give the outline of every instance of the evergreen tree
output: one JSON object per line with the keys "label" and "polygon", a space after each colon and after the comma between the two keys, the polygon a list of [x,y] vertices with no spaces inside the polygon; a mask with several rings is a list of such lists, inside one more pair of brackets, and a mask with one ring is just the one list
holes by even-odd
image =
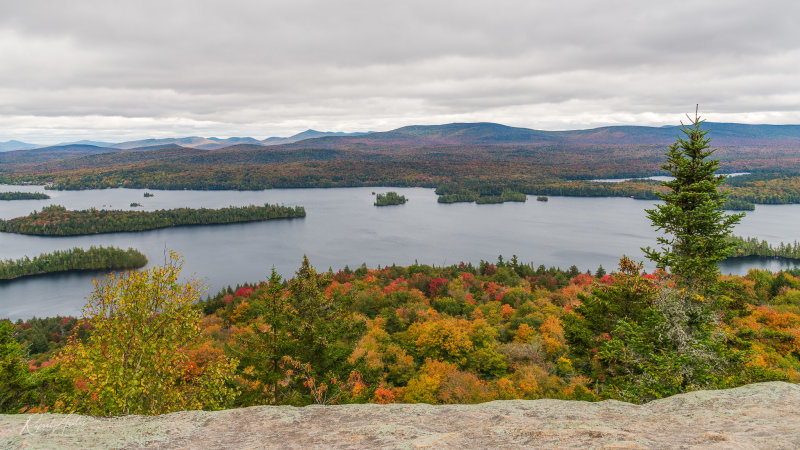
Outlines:
{"label": "evergreen tree", "polygon": [[239,401],[245,404],[279,404],[288,394],[290,387],[281,383],[285,377],[285,369],[282,363],[283,356],[294,354],[300,327],[300,323],[297,309],[293,306],[291,297],[284,295],[283,280],[273,267],[266,288],[259,290],[258,301],[254,302],[254,308],[260,318],[252,324],[249,330],[238,337],[236,345],[231,349],[240,360],[244,379],[248,381],[250,388],[243,391]]}
{"label": "evergreen tree", "polygon": [[0,413],[18,413],[25,403],[25,398],[29,395],[32,384],[27,362],[22,349],[18,342],[14,339],[15,327],[9,320],[1,320],[0,325]]}
{"label": "evergreen tree", "polygon": [[679,137],[666,154],[668,162],[661,166],[675,178],[662,184],[670,189],[659,196],[665,203],[645,211],[656,230],[663,230],[667,236],[658,237],[659,249],[643,248],[646,256],[660,268],[669,269],[679,286],[693,292],[704,293],[715,283],[719,273],[717,263],[729,255],[731,245],[727,239],[733,226],[739,222],[743,214],[725,215],[721,209],[725,202],[726,195],[718,190],[718,186],[724,182],[725,175],[715,175],[719,167],[719,160],[709,158],[715,150],[710,148],[710,139],[706,138],[707,130],[701,129],[702,120],[696,115],[689,125],[683,126],[681,130],[685,137]]}
{"label": "evergreen tree", "polygon": [[260,289],[253,306],[259,318],[241,335],[230,349],[241,362],[244,383],[239,405],[272,404],[306,404],[316,401],[313,386],[320,386],[332,379],[345,380],[356,366],[348,360],[356,343],[365,330],[365,324],[350,312],[350,297],[326,294],[325,288],[330,282],[327,274],[318,274],[304,255],[302,265],[284,290],[283,279],[273,270],[266,288]]}
{"label": "evergreen tree", "polygon": [[[294,306],[299,313],[301,322],[297,336],[297,353],[293,357],[301,362],[310,364],[316,377],[323,380],[335,375],[345,379],[352,367],[348,360],[355,343],[365,330],[365,324],[353,316],[349,309],[351,300],[348,296],[326,295],[325,288],[329,282],[324,275],[319,275],[309,262],[308,258],[304,256],[302,264],[295,276],[289,283],[288,290]],[[358,269],[366,271],[366,266]]]}

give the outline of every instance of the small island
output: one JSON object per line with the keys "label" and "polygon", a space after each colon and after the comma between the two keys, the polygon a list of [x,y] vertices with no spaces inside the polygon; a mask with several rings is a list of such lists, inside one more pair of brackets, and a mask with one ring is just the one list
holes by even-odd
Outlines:
{"label": "small island", "polygon": [[149,192],[145,192],[143,195],[143,197],[147,198],[154,197],[154,194],[153,194]]}
{"label": "small island", "polygon": [[537,196],[536,199],[537,201],[542,202],[546,202],[550,199],[546,196]]}
{"label": "small island", "polygon": [[445,203],[474,202],[477,204],[492,204],[508,202],[526,202],[527,198],[526,194],[512,190],[506,189],[494,194],[475,191],[467,189],[460,189],[451,191],[442,189],[437,189],[437,194],[439,194],[438,203]]}
{"label": "small island", "polygon": [[29,192],[0,192],[0,200],[38,200],[49,199],[52,198],[48,195],[43,193]]}
{"label": "small island", "polygon": [[733,249],[729,258],[743,258],[757,256],[755,257],[774,258],[796,261],[800,261],[800,242],[786,243],[781,242],[778,246],[771,246],[767,241],[751,237],[745,238],[737,236],[732,236],[729,240],[733,245]]}
{"label": "small island", "polygon": [[475,200],[476,204],[490,204],[510,202],[526,202],[527,198],[526,194],[514,191],[509,190],[505,190],[498,196],[480,196]]}
{"label": "small island", "polygon": [[218,209],[197,209],[183,208],[167,210],[147,211],[101,210],[96,209],[73,211],[57,205],[48,206],[40,212],[35,212],[29,215],[8,220],[0,220],[0,231],[21,234],[49,236],[68,236],[120,232],[143,231],[176,226],[221,224],[289,218],[305,217],[305,209],[301,206],[293,207],[266,204],[262,206],[229,207]]}
{"label": "small island", "polygon": [[139,207],[144,206],[140,203],[136,202],[132,202],[131,204],[130,202],[130,207]]}
{"label": "small island", "polygon": [[405,204],[407,201],[406,196],[400,195],[393,191],[391,191],[384,194],[379,193],[376,197],[375,206],[383,206],[398,205]]}
{"label": "small island", "polygon": [[58,272],[102,270],[124,270],[140,268],[147,264],[147,257],[137,250],[130,248],[126,250],[112,247],[93,247],[86,250],[76,247],[69,250],[45,253],[33,258],[26,257],[21,259],[0,261],[0,280],[9,280],[18,278]]}
{"label": "small island", "polygon": [[726,200],[721,209],[723,210],[738,211],[751,211],[755,210],[755,206],[752,202],[739,197],[731,196],[729,195]]}

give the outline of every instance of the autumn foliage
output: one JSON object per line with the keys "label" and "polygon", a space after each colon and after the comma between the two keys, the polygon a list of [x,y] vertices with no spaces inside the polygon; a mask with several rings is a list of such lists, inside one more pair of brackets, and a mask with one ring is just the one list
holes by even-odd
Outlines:
{"label": "autumn foliage", "polygon": [[91,329],[86,340],[71,339],[57,358],[63,376],[74,382],[74,389],[64,393],[55,406],[56,411],[85,413],[99,415],[134,414],[158,414],[181,410],[221,407],[235,392],[224,383],[232,376],[236,363],[210,342],[202,338],[200,326],[201,314],[193,305],[203,291],[198,282],[191,280],[184,282],[179,278],[182,264],[177,255],[171,254],[168,264],[145,271],[110,276],[105,281],[97,282],[96,288],[84,309],[84,315]]}
{"label": "autumn foliage", "polygon": [[[800,381],[800,273],[752,271],[745,277],[721,276],[717,298],[683,297],[663,272],[643,273],[637,264],[629,260],[616,272],[599,276],[521,264],[514,260],[440,267],[416,265],[317,273],[306,259],[293,279],[285,280],[274,272],[266,281],[229,288],[194,304],[200,287],[178,281],[175,265],[118,278],[99,286],[88,307],[86,326],[73,319],[19,322],[15,329],[23,345],[34,336],[53,336],[27,370],[39,380],[17,380],[18,385],[33,389],[37,395],[27,396],[28,410],[72,410],[96,414],[161,413],[180,409],[282,404],[294,405],[375,402],[475,403],[494,400],[547,398],[593,400],[612,398],[640,402],[694,389],[720,388],[767,380]],[[156,290],[169,301],[154,302]]]}

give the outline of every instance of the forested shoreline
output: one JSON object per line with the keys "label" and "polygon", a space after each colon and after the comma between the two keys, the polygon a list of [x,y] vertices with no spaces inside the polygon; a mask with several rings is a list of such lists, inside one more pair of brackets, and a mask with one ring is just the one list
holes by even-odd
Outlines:
{"label": "forested shoreline", "polygon": [[[656,200],[662,189],[657,181],[637,179],[614,183],[592,182],[593,178],[653,175],[658,172],[657,166],[646,170],[624,171],[620,167],[611,172],[598,167],[592,172],[575,172],[567,168],[542,167],[533,164],[502,161],[469,162],[462,161],[315,161],[257,165],[196,166],[172,163],[150,163],[124,168],[88,168],[37,173],[10,172],[0,173],[0,183],[12,184],[31,183],[46,185],[46,189],[71,190],[117,188],[180,190],[256,190],[284,188],[379,187],[383,186],[435,188],[443,202],[460,201],[475,201],[480,197],[500,196],[504,190],[527,195],[594,197],[631,197],[637,199]],[[732,198],[723,208],[734,210],[752,210],[754,204],[800,204],[800,175],[794,172],[770,172],[758,171],[751,174],[728,178],[720,188]]]}
{"label": "forested shoreline", "polygon": [[141,231],[177,226],[223,224],[288,218],[305,217],[305,209],[301,206],[294,207],[266,204],[262,206],[231,207],[216,209],[198,208],[200,209],[182,208],[167,210],[144,211],[104,210],[93,209],[76,211],[68,210],[64,206],[52,205],[26,216],[7,220],[0,220],[0,231],[12,233],[51,236],[68,236],[118,232]]}
{"label": "forested shoreline", "polygon": [[49,199],[52,198],[48,195],[43,193],[29,192],[0,192],[0,200],[36,200]]}
{"label": "forested shoreline", "polygon": [[800,261],[800,242],[796,241],[789,243],[782,242],[776,246],[772,246],[767,241],[752,237],[745,238],[739,237],[733,237],[730,239],[734,246],[734,250],[730,258],[734,258],[755,256],[773,258],[779,258],[789,260]]}
{"label": "forested shoreline", "polygon": [[107,270],[124,270],[140,268],[147,264],[147,257],[137,250],[130,248],[126,250],[110,247],[92,247],[85,250],[77,247],[67,250],[41,254],[32,258],[26,257],[15,260],[0,260],[0,280],[9,280],[18,278],[59,272]]}

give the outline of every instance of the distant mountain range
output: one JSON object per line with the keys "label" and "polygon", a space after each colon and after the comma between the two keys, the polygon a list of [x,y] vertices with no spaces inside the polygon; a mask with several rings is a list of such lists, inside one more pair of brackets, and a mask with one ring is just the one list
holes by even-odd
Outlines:
{"label": "distant mountain range", "polygon": [[40,145],[13,140],[5,142],[0,142],[0,152],[49,148],[83,146],[89,146],[125,150],[174,146],[188,147],[197,149],[212,150],[241,144],[264,145],[278,145],[297,142],[306,139],[330,136],[354,136],[368,134],[360,132],[347,133],[341,132],[324,132],[310,129],[289,137],[271,137],[261,140],[250,137],[233,137],[224,139],[213,137],[206,138],[197,136],[173,138],[136,140],[116,143],[86,140],[68,142],[52,145]]}
{"label": "distant mountain range", "polygon": [[[493,123],[451,123],[453,124],[422,126],[408,126],[385,132],[379,132],[358,136],[345,137],[331,136],[297,142],[291,147],[346,148],[368,147],[377,144],[405,147],[466,145],[471,146],[492,146],[552,144],[575,145],[666,145],[674,142],[680,131],[680,126],[649,127],[643,126],[612,126],[583,130],[561,131],[545,131],[507,126]],[[800,142],[800,125],[754,125],[723,123],[705,123],[704,128],[710,131],[709,135],[715,146],[762,146],[772,142]]]}
{"label": "distant mountain range", "polygon": [[10,140],[5,142],[0,142],[0,152],[12,151],[17,150],[27,150],[36,148],[40,147],[39,145],[27,143],[16,140]]}
{"label": "distant mountain range", "polygon": [[[523,160],[537,160],[548,148],[568,151],[594,148],[605,151],[612,148],[647,146],[661,147],[671,144],[679,134],[679,126],[650,127],[642,126],[612,126],[583,130],[561,131],[543,131],[491,123],[452,123],[441,125],[415,125],[384,132],[354,133],[322,132],[310,130],[285,138],[274,137],[261,140],[249,137],[216,138],[190,137],[163,139],[149,139],[117,143],[81,141],[54,146],[41,147],[18,141],[0,142],[0,164],[27,164],[95,156],[93,160],[75,161],[76,166],[112,165],[125,161],[176,161],[203,163],[265,163],[322,160],[378,160],[425,157],[431,160],[453,158]],[[800,125],[752,125],[708,122],[704,124],[714,147],[757,149],[763,155],[780,153],[786,157],[797,158],[800,147]]]}
{"label": "distant mountain range", "polygon": [[[63,188],[128,186],[133,187],[213,189],[263,189],[273,187],[396,186],[444,186],[457,195],[459,185],[445,186],[444,181],[485,184],[492,180],[501,183],[512,183],[515,189],[533,189],[546,181],[642,177],[663,173],[664,152],[679,136],[679,127],[614,126],[587,130],[543,131],[491,123],[453,123],[441,125],[415,125],[384,132],[361,134],[330,134],[311,131],[283,139],[219,138],[190,137],[171,139],[151,139],[115,144],[111,147],[91,145],[94,141],[25,150],[0,152],[0,179],[18,176],[49,182],[57,178]],[[800,125],[754,125],[705,123],[721,169],[727,173],[739,172],[792,174],[800,172]],[[571,186],[572,192],[581,195],[618,195],[614,188]],[[624,190],[626,196],[643,194]]]}

